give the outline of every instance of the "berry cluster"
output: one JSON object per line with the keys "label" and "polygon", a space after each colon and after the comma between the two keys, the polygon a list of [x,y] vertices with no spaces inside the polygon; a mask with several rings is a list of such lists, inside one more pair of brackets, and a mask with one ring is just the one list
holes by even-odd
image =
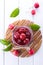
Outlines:
{"label": "berry cluster", "polygon": [[31,38],[31,34],[28,28],[24,27],[19,27],[21,28],[15,29],[17,30],[13,32],[13,41],[15,41],[14,44],[15,42],[20,45],[24,45],[29,44]]}
{"label": "berry cluster", "polygon": [[[14,35],[14,40],[15,40],[17,44],[22,45],[28,44],[29,43],[31,38],[31,34],[29,30],[25,27],[21,27],[19,28],[15,31],[13,37]],[[13,55],[18,56],[19,56],[20,52],[19,50],[13,50],[12,54],[13,52]],[[34,50],[33,49],[29,49],[31,50],[28,50],[28,54],[33,55],[34,54]],[[10,24],[8,28],[11,30],[14,29],[14,25],[12,24]]]}

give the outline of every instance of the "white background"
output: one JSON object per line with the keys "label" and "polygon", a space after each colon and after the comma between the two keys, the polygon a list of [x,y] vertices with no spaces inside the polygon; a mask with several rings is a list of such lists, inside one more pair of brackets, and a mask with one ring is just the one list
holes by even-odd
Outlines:
{"label": "white background", "polygon": [[[23,19],[28,19],[33,21],[41,26],[42,36],[43,34],[43,0],[0,0],[0,38],[4,38],[6,30],[9,24],[16,20]],[[2,43],[1,45],[0,43],[0,65],[43,65],[43,42],[42,40],[42,44],[40,48],[36,54],[35,55],[28,58],[20,58],[19,56],[19,58],[13,55],[9,52],[7,52],[7,53],[2,51],[3,47]],[[31,8],[35,2],[39,2],[40,6],[40,8],[36,10],[36,15],[34,17],[32,16],[30,11],[35,8]],[[15,18],[10,18],[10,16],[11,12],[17,7],[21,8],[20,9],[20,13],[19,16],[18,16]]]}

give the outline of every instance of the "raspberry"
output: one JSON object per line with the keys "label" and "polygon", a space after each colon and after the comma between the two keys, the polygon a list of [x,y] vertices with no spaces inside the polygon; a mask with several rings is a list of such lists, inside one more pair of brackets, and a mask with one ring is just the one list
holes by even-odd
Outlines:
{"label": "raspberry", "polygon": [[15,27],[14,26],[13,24],[9,24],[8,28],[11,30]]}
{"label": "raspberry", "polygon": [[22,27],[22,28],[19,29],[19,33],[27,32],[26,31],[26,29]]}
{"label": "raspberry", "polygon": [[19,38],[17,41],[18,44],[21,44],[21,40]]}
{"label": "raspberry", "polygon": [[24,41],[25,44],[28,44],[29,43],[29,39],[27,37]]}
{"label": "raspberry", "polygon": [[14,38],[17,39],[19,39],[20,35],[18,32],[15,32],[14,34]]}
{"label": "raspberry", "polygon": [[35,3],[34,6],[35,8],[39,8],[39,3]]}
{"label": "raspberry", "polygon": [[34,53],[34,50],[32,49],[30,49],[28,53],[31,55],[35,54]]}
{"label": "raspberry", "polygon": [[33,9],[31,12],[32,15],[35,15],[36,13],[35,9],[34,11]]}
{"label": "raspberry", "polygon": [[27,36],[23,33],[21,33],[20,38],[22,40],[24,40],[26,37]]}
{"label": "raspberry", "polygon": [[13,53],[16,57],[17,56],[19,55],[19,51],[18,50],[14,50]]}

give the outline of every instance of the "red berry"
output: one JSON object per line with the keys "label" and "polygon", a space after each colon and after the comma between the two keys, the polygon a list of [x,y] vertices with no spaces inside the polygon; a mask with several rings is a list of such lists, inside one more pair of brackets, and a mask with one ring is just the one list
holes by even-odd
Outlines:
{"label": "red berry", "polygon": [[20,35],[18,32],[15,32],[14,34],[14,38],[17,39],[19,39]]}
{"label": "red berry", "polygon": [[26,36],[29,38],[31,35],[31,33],[30,32],[26,32]]}
{"label": "red berry", "polygon": [[17,41],[18,44],[21,44],[21,40],[19,38]]}
{"label": "red berry", "polygon": [[18,56],[19,55],[19,51],[18,50],[14,50],[13,53],[14,55]]}
{"label": "red berry", "polygon": [[29,43],[29,39],[27,37],[24,41],[25,44],[28,44]]}
{"label": "red berry", "polygon": [[33,9],[31,12],[32,15],[35,15],[36,13],[35,9],[34,11]]}
{"label": "red berry", "polygon": [[30,49],[29,52],[30,55],[33,55],[34,54],[34,50],[32,49]]}
{"label": "red berry", "polygon": [[22,40],[24,40],[26,37],[27,36],[23,33],[21,33],[20,38]]}
{"label": "red berry", "polygon": [[8,27],[11,31],[14,27],[14,25],[13,24],[9,24],[9,27]]}
{"label": "red berry", "polygon": [[34,6],[35,8],[39,8],[39,3],[35,3]]}
{"label": "red berry", "polygon": [[20,33],[26,32],[26,29],[24,28],[20,28],[19,30],[19,34]]}

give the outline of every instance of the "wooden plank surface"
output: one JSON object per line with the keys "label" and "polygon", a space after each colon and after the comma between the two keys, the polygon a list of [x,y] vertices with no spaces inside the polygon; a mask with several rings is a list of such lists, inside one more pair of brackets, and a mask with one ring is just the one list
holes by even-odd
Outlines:
{"label": "wooden plank surface", "polygon": [[[4,38],[4,0],[0,0],[0,38]],[[4,52],[2,51],[3,47],[3,46],[0,42],[0,65],[3,65],[4,61],[3,63],[3,58],[4,54],[3,56]]]}
{"label": "wooden plank surface", "polygon": [[[17,6],[18,8],[18,0],[17,1],[13,0],[5,0],[5,33],[8,26],[11,22],[15,20],[15,18],[10,18],[10,15],[13,9],[14,10]],[[18,65],[18,57],[16,57],[9,52],[7,53],[5,53],[5,65],[15,65],[13,64]],[[18,20],[18,17],[17,18]]]}

